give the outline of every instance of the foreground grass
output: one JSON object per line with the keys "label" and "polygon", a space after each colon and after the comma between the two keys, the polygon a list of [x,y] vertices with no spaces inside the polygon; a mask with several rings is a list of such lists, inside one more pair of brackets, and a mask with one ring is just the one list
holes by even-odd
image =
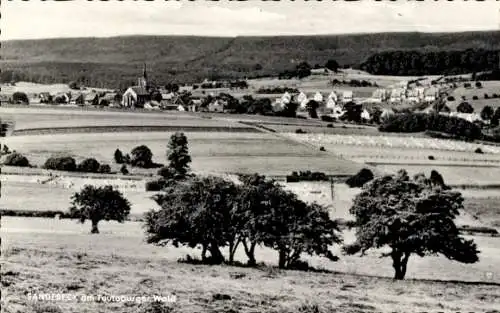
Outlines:
{"label": "foreground grass", "polygon": [[172,308],[169,312],[401,312],[411,310],[416,312],[431,311],[456,311],[493,312],[500,297],[500,287],[489,285],[413,280],[396,282],[391,279],[335,273],[318,273],[291,271],[280,271],[271,267],[263,267],[256,269],[226,266],[208,266],[183,264],[158,258],[146,259],[142,257],[111,255],[106,256],[87,253],[60,250],[46,251],[35,247],[23,248],[11,247],[3,253],[4,259],[2,269],[2,312],[8,313],[21,312],[141,312],[142,305],[132,302],[78,302],[74,301],[60,302],[34,302],[28,300],[27,293],[59,293],[89,295],[176,295],[176,303],[164,304]]}

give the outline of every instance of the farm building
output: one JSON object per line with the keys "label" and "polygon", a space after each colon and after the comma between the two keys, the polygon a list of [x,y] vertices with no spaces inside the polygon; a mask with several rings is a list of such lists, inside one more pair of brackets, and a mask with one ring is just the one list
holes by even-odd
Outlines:
{"label": "farm building", "polygon": [[329,71],[325,68],[319,68],[317,69],[311,69],[311,75],[324,75],[329,73]]}
{"label": "farm building", "polygon": [[313,98],[313,100],[319,103],[323,102],[323,96],[320,92],[316,92]]}
{"label": "farm building", "polygon": [[411,102],[419,102],[419,95],[417,90],[413,89],[407,89],[406,92],[405,96],[406,100],[410,101]]}
{"label": "farm building", "polygon": [[447,115],[460,118],[466,120],[470,122],[481,121],[483,121],[479,113],[468,113],[452,112],[448,113],[440,112],[440,114]]}
{"label": "farm building", "polygon": [[99,99],[99,105],[104,106],[119,106],[118,95],[117,93],[106,93],[104,96]]}
{"label": "farm building", "polygon": [[40,100],[40,103],[51,103],[53,100],[52,94],[51,96],[49,92],[41,92],[38,96]]}
{"label": "farm building", "polygon": [[99,98],[97,93],[92,92],[87,94],[84,97],[84,104],[87,105],[98,105]]}
{"label": "farm building", "polygon": [[211,112],[224,112],[225,104],[224,102],[218,99],[213,100],[208,106],[208,111]]}
{"label": "farm building", "polygon": [[337,96],[336,92],[332,91],[328,96],[327,99],[328,99],[327,101],[331,99],[335,102],[339,101],[338,100],[338,94]]}
{"label": "farm building", "polygon": [[75,93],[71,95],[70,99],[69,104],[76,105],[83,105],[85,101],[85,98],[83,94],[81,93]]}
{"label": "farm building", "polygon": [[9,103],[11,100],[9,96],[9,95],[4,94],[0,94],[0,105]]}
{"label": "farm building", "polygon": [[342,101],[344,104],[353,101],[353,91],[349,90],[347,91],[343,91],[342,96]]}
{"label": "farm building", "polygon": [[71,96],[67,93],[58,93],[53,96],[53,98],[55,103],[63,104],[67,104],[70,102]]}
{"label": "farm building", "polygon": [[298,103],[302,103],[303,101],[307,99],[307,95],[303,92],[300,92],[298,96],[297,97],[297,101]]}
{"label": "farm building", "polygon": [[424,101],[431,102],[436,100],[438,95],[439,91],[438,89],[434,87],[429,87],[431,88],[427,88],[424,92]]}
{"label": "farm building", "polygon": [[367,121],[371,120],[371,116],[369,112],[365,109],[364,108],[361,114],[361,117],[362,119]]}
{"label": "farm building", "polygon": [[283,104],[287,104],[291,102],[292,98],[292,96],[287,92],[286,92],[282,95],[281,99],[281,103]]}
{"label": "farm building", "polygon": [[390,102],[400,102],[403,100],[405,93],[405,89],[403,88],[395,88],[391,90],[390,98]]}
{"label": "farm building", "polygon": [[387,91],[384,89],[378,89],[374,91],[371,98],[372,102],[376,102],[379,103],[387,100]]}

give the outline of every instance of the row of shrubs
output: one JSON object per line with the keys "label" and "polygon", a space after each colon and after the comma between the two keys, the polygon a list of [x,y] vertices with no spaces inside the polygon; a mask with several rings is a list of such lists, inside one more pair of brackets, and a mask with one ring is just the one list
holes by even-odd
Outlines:
{"label": "row of shrubs", "polygon": [[[500,98],[500,95],[495,93],[494,93],[490,95],[486,93],[484,95],[484,99],[495,99]],[[454,96],[448,96],[447,99],[449,101],[454,101],[456,100]],[[472,96],[472,100],[479,100],[479,98],[477,95],[473,95],[475,96]],[[467,99],[466,96],[461,96],[462,101]]]}
{"label": "row of shrubs", "polygon": [[312,172],[308,170],[306,171],[302,171],[298,172],[294,171],[290,174],[292,175],[287,175],[286,180],[288,182],[312,181],[328,181],[329,179],[327,175],[325,173],[321,172]]}
{"label": "row of shrubs", "polygon": [[449,134],[456,138],[472,140],[480,139],[482,135],[481,127],[464,119],[452,116],[448,116],[437,114],[411,113],[406,113],[402,114],[398,114],[388,117],[384,123],[378,129],[383,132],[399,132],[406,133],[429,131],[441,132]]}
{"label": "row of shrubs", "polygon": [[98,173],[111,173],[111,167],[107,164],[103,164],[99,163],[96,159],[92,158],[88,158],[77,164],[73,157],[65,156],[54,156],[47,159],[43,167],[46,169],[55,170],[75,172]]}

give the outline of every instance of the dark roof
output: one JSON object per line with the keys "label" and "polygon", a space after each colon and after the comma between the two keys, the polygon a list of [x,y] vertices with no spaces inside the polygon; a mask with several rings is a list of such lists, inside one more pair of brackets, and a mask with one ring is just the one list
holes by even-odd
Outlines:
{"label": "dark roof", "polygon": [[133,87],[129,87],[139,96],[142,96],[149,95],[149,93],[146,89],[146,88],[138,86],[131,86]]}

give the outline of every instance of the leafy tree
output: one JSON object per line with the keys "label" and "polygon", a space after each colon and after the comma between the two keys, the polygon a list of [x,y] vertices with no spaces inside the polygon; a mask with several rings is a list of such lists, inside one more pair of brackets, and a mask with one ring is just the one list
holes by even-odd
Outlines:
{"label": "leafy tree", "polygon": [[0,137],[5,137],[7,136],[8,128],[8,123],[2,122],[2,120],[0,120]]}
{"label": "leafy tree", "polygon": [[13,102],[17,104],[17,103],[28,104],[29,104],[29,100],[27,95],[25,94],[27,93],[19,92],[15,92],[14,94],[13,92],[12,98]]}
{"label": "leafy tree", "polygon": [[325,66],[326,68],[335,72],[338,72],[339,67],[340,67],[337,61],[332,59],[330,59],[326,62]]}
{"label": "leafy tree", "polygon": [[81,89],[80,88],[79,84],[75,81],[71,81],[68,85],[70,89],[77,90]]}
{"label": "leafy tree", "polygon": [[189,166],[192,160],[189,154],[187,137],[181,132],[177,132],[171,136],[167,148],[167,158],[169,161],[169,167],[175,171],[175,176],[178,178],[184,178],[190,169]]}
{"label": "leafy tree", "polygon": [[82,172],[93,173],[97,173],[99,172],[100,164],[96,159],[92,158],[88,158],[84,160],[77,166],[77,171]]}
{"label": "leafy tree", "polygon": [[494,111],[492,107],[487,105],[488,106],[483,107],[483,108],[480,114],[481,118],[486,121],[489,120],[491,120],[494,114]]}
{"label": "leafy tree", "polygon": [[19,153],[13,152],[15,153],[8,154],[4,162],[4,165],[22,167],[28,167],[31,165],[30,164],[27,158],[21,154]]}
{"label": "leafy tree", "polygon": [[352,176],[346,180],[346,183],[350,188],[361,187],[365,184],[370,181],[374,178],[373,172],[369,169],[363,168],[356,174]]}
{"label": "leafy tree", "polygon": [[[238,189],[235,184],[218,177],[208,177],[193,177],[187,181],[166,187],[165,192],[154,197],[161,209],[156,211],[152,210],[145,215],[145,226],[147,238],[147,242],[161,245],[171,242],[175,246],[182,244],[193,248],[198,245],[202,245],[202,258],[204,262],[219,264],[226,261],[220,249],[227,245],[235,246],[236,235],[232,227],[232,214],[238,194]],[[211,258],[207,257],[206,252],[210,252]]]}
{"label": "leafy tree", "polygon": [[123,197],[122,193],[111,186],[96,187],[91,185],[86,185],[81,191],[74,194],[71,199],[72,200],[70,210],[71,216],[79,219],[81,223],[84,223],[87,218],[92,222],[91,234],[99,233],[98,226],[99,221],[104,220],[108,221],[112,219],[121,223],[125,220],[130,212],[130,204],[128,200]]}
{"label": "leafy tree", "polygon": [[302,62],[296,66],[296,74],[299,79],[307,77],[311,75],[311,66],[306,62]]}
{"label": "leafy tree", "polygon": [[98,169],[98,173],[102,173],[106,174],[111,172],[111,167],[107,164],[101,164]]}
{"label": "leafy tree", "polygon": [[147,146],[143,145],[135,147],[131,152],[132,156],[132,157],[130,162],[132,166],[147,168],[152,167],[153,163],[152,159],[153,155],[151,151]]}
{"label": "leafy tree", "polygon": [[355,216],[356,240],[353,244],[344,247],[344,251],[349,254],[354,254],[360,252],[363,256],[367,250],[387,246],[391,247],[391,252],[381,255],[392,258],[395,273],[394,279],[403,280],[406,273],[408,260],[413,253],[419,256],[442,254],[451,260],[455,260],[464,263],[474,263],[478,261],[478,249],[472,240],[467,240],[459,236],[459,231],[454,221],[463,207],[463,198],[459,192],[446,191],[439,187],[434,187],[425,180],[417,177],[417,180],[411,180],[403,169],[396,175],[377,178],[363,187],[363,191],[355,197],[350,213]]}
{"label": "leafy tree", "polygon": [[478,81],[475,83],[476,88],[482,88],[482,83]]}
{"label": "leafy tree", "polygon": [[129,172],[126,165],[124,164],[123,164],[120,169],[120,172],[124,175],[130,174],[129,173]]}
{"label": "leafy tree", "polygon": [[336,223],[330,220],[325,209],[316,204],[309,205],[297,199],[296,195],[285,190],[273,180],[266,180],[265,176],[255,175],[241,175],[240,180],[242,184],[239,196],[239,203],[234,219],[238,237],[242,243],[250,265],[256,265],[254,252],[257,245],[263,244],[278,251],[279,257],[278,261],[280,268],[290,268],[296,265],[299,261],[302,253],[323,255],[335,261],[336,259],[327,248],[331,245],[340,242],[340,238],[336,233],[338,229]]}
{"label": "leafy tree", "polygon": [[474,112],[474,108],[467,102],[461,102],[457,107],[457,112],[463,113],[467,113],[470,114]]}
{"label": "leafy tree", "polygon": [[318,102],[314,100],[311,100],[307,103],[306,108],[308,112],[310,117],[313,118],[318,118],[317,111],[318,107],[319,109],[319,104]]}
{"label": "leafy tree", "polygon": [[53,156],[46,160],[46,161],[43,168],[52,170],[71,171],[76,171],[77,167],[75,159],[71,157],[67,156],[57,157],[58,156]]}
{"label": "leafy tree", "polygon": [[114,153],[114,159],[117,164],[123,164],[124,162],[124,157],[122,151],[118,149],[116,149]]}

